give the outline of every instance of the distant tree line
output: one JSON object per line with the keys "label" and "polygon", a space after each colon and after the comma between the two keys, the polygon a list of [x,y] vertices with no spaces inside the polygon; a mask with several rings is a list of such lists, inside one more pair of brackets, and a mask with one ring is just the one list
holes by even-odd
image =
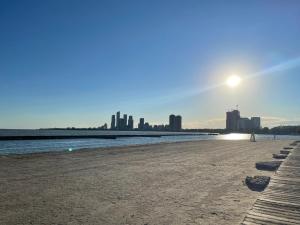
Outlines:
{"label": "distant tree line", "polygon": [[227,129],[213,129],[205,128],[203,129],[184,129],[181,131],[188,132],[198,132],[203,133],[222,134],[229,133],[225,130]]}
{"label": "distant tree line", "polygon": [[300,126],[277,126],[279,127],[270,128],[272,129],[267,128],[263,128],[263,129],[265,133],[274,134],[291,135],[300,135]]}
{"label": "distant tree line", "polygon": [[[286,135],[300,135],[300,126],[279,126],[271,128],[265,127],[261,129],[257,129],[253,130],[249,129],[250,130],[239,131],[239,133],[251,133],[253,132],[257,134],[267,134]],[[185,129],[182,131],[189,132],[195,132],[212,133],[216,133],[223,134],[230,133],[225,129],[210,129],[206,128],[208,129]]]}

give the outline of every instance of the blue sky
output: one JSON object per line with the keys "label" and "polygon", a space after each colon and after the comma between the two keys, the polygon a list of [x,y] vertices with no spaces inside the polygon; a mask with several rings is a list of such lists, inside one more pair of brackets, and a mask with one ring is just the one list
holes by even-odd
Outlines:
{"label": "blue sky", "polygon": [[[80,127],[98,126],[110,121],[110,116],[118,110],[134,116],[135,121],[142,116],[151,123],[167,123],[169,113],[182,114],[184,127],[188,128],[200,127],[223,128],[226,111],[238,105],[243,116],[263,116],[262,122],[264,126],[272,126],[288,124],[300,124],[300,94],[299,90],[300,78],[300,1],[267,1],[166,1],[114,1],[79,1],[73,0],[25,1],[1,0],[0,8],[0,128],[27,128],[75,126]],[[242,84],[233,90],[221,84],[233,73],[242,77]],[[292,65],[251,78],[251,75],[295,60]]]}

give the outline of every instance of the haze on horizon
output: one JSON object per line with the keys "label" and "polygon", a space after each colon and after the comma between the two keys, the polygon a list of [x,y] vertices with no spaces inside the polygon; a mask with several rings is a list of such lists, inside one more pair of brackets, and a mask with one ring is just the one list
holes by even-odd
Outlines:
{"label": "haze on horizon", "polygon": [[[225,112],[239,105],[242,116],[262,116],[262,126],[292,125],[300,124],[300,95],[299,91],[300,75],[300,0],[280,1],[275,0],[257,1],[144,1],[69,1],[15,1],[0,2],[0,128],[29,128],[52,127],[94,127],[110,121],[110,116],[117,111],[133,115],[136,126],[139,117],[144,117],[147,122],[159,124],[167,122],[170,113],[183,115],[183,128],[225,128]],[[223,83],[234,73],[241,78],[241,83],[232,89]]]}

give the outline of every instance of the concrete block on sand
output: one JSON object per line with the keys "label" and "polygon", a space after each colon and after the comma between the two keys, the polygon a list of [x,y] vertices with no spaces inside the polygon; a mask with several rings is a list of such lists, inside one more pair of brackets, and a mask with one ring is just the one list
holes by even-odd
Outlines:
{"label": "concrete block on sand", "polygon": [[280,154],[284,154],[287,155],[291,152],[288,150],[282,150],[281,149]]}
{"label": "concrete block on sand", "polygon": [[275,171],[278,169],[282,162],[280,161],[271,161],[269,162],[257,162],[256,165],[256,169],[260,170]]}
{"label": "concrete block on sand", "polygon": [[290,146],[297,146],[297,145],[299,142],[300,141],[296,141],[292,143],[291,142]]}
{"label": "concrete block on sand", "polygon": [[273,154],[273,158],[276,159],[285,159],[287,156],[287,154]]}
{"label": "concrete block on sand", "polygon": [[247,176],[245,180],[245,182],[249,189],[255,191],[262,191],[266,188],[270,181],[270,177],[266,176],[255,176],[253,177]]}

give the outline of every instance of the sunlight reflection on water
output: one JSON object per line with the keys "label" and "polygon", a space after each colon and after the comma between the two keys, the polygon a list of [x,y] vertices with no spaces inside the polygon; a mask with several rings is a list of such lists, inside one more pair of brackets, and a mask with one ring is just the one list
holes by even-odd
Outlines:
{"label": "sunlight reflection on water", "polygon": [[225,140],[245,140],[250,139],[250,134],[244,134],[236,133],[232,133],[230,134],[223,135],[221,136],[222,138],[220,139]]}

